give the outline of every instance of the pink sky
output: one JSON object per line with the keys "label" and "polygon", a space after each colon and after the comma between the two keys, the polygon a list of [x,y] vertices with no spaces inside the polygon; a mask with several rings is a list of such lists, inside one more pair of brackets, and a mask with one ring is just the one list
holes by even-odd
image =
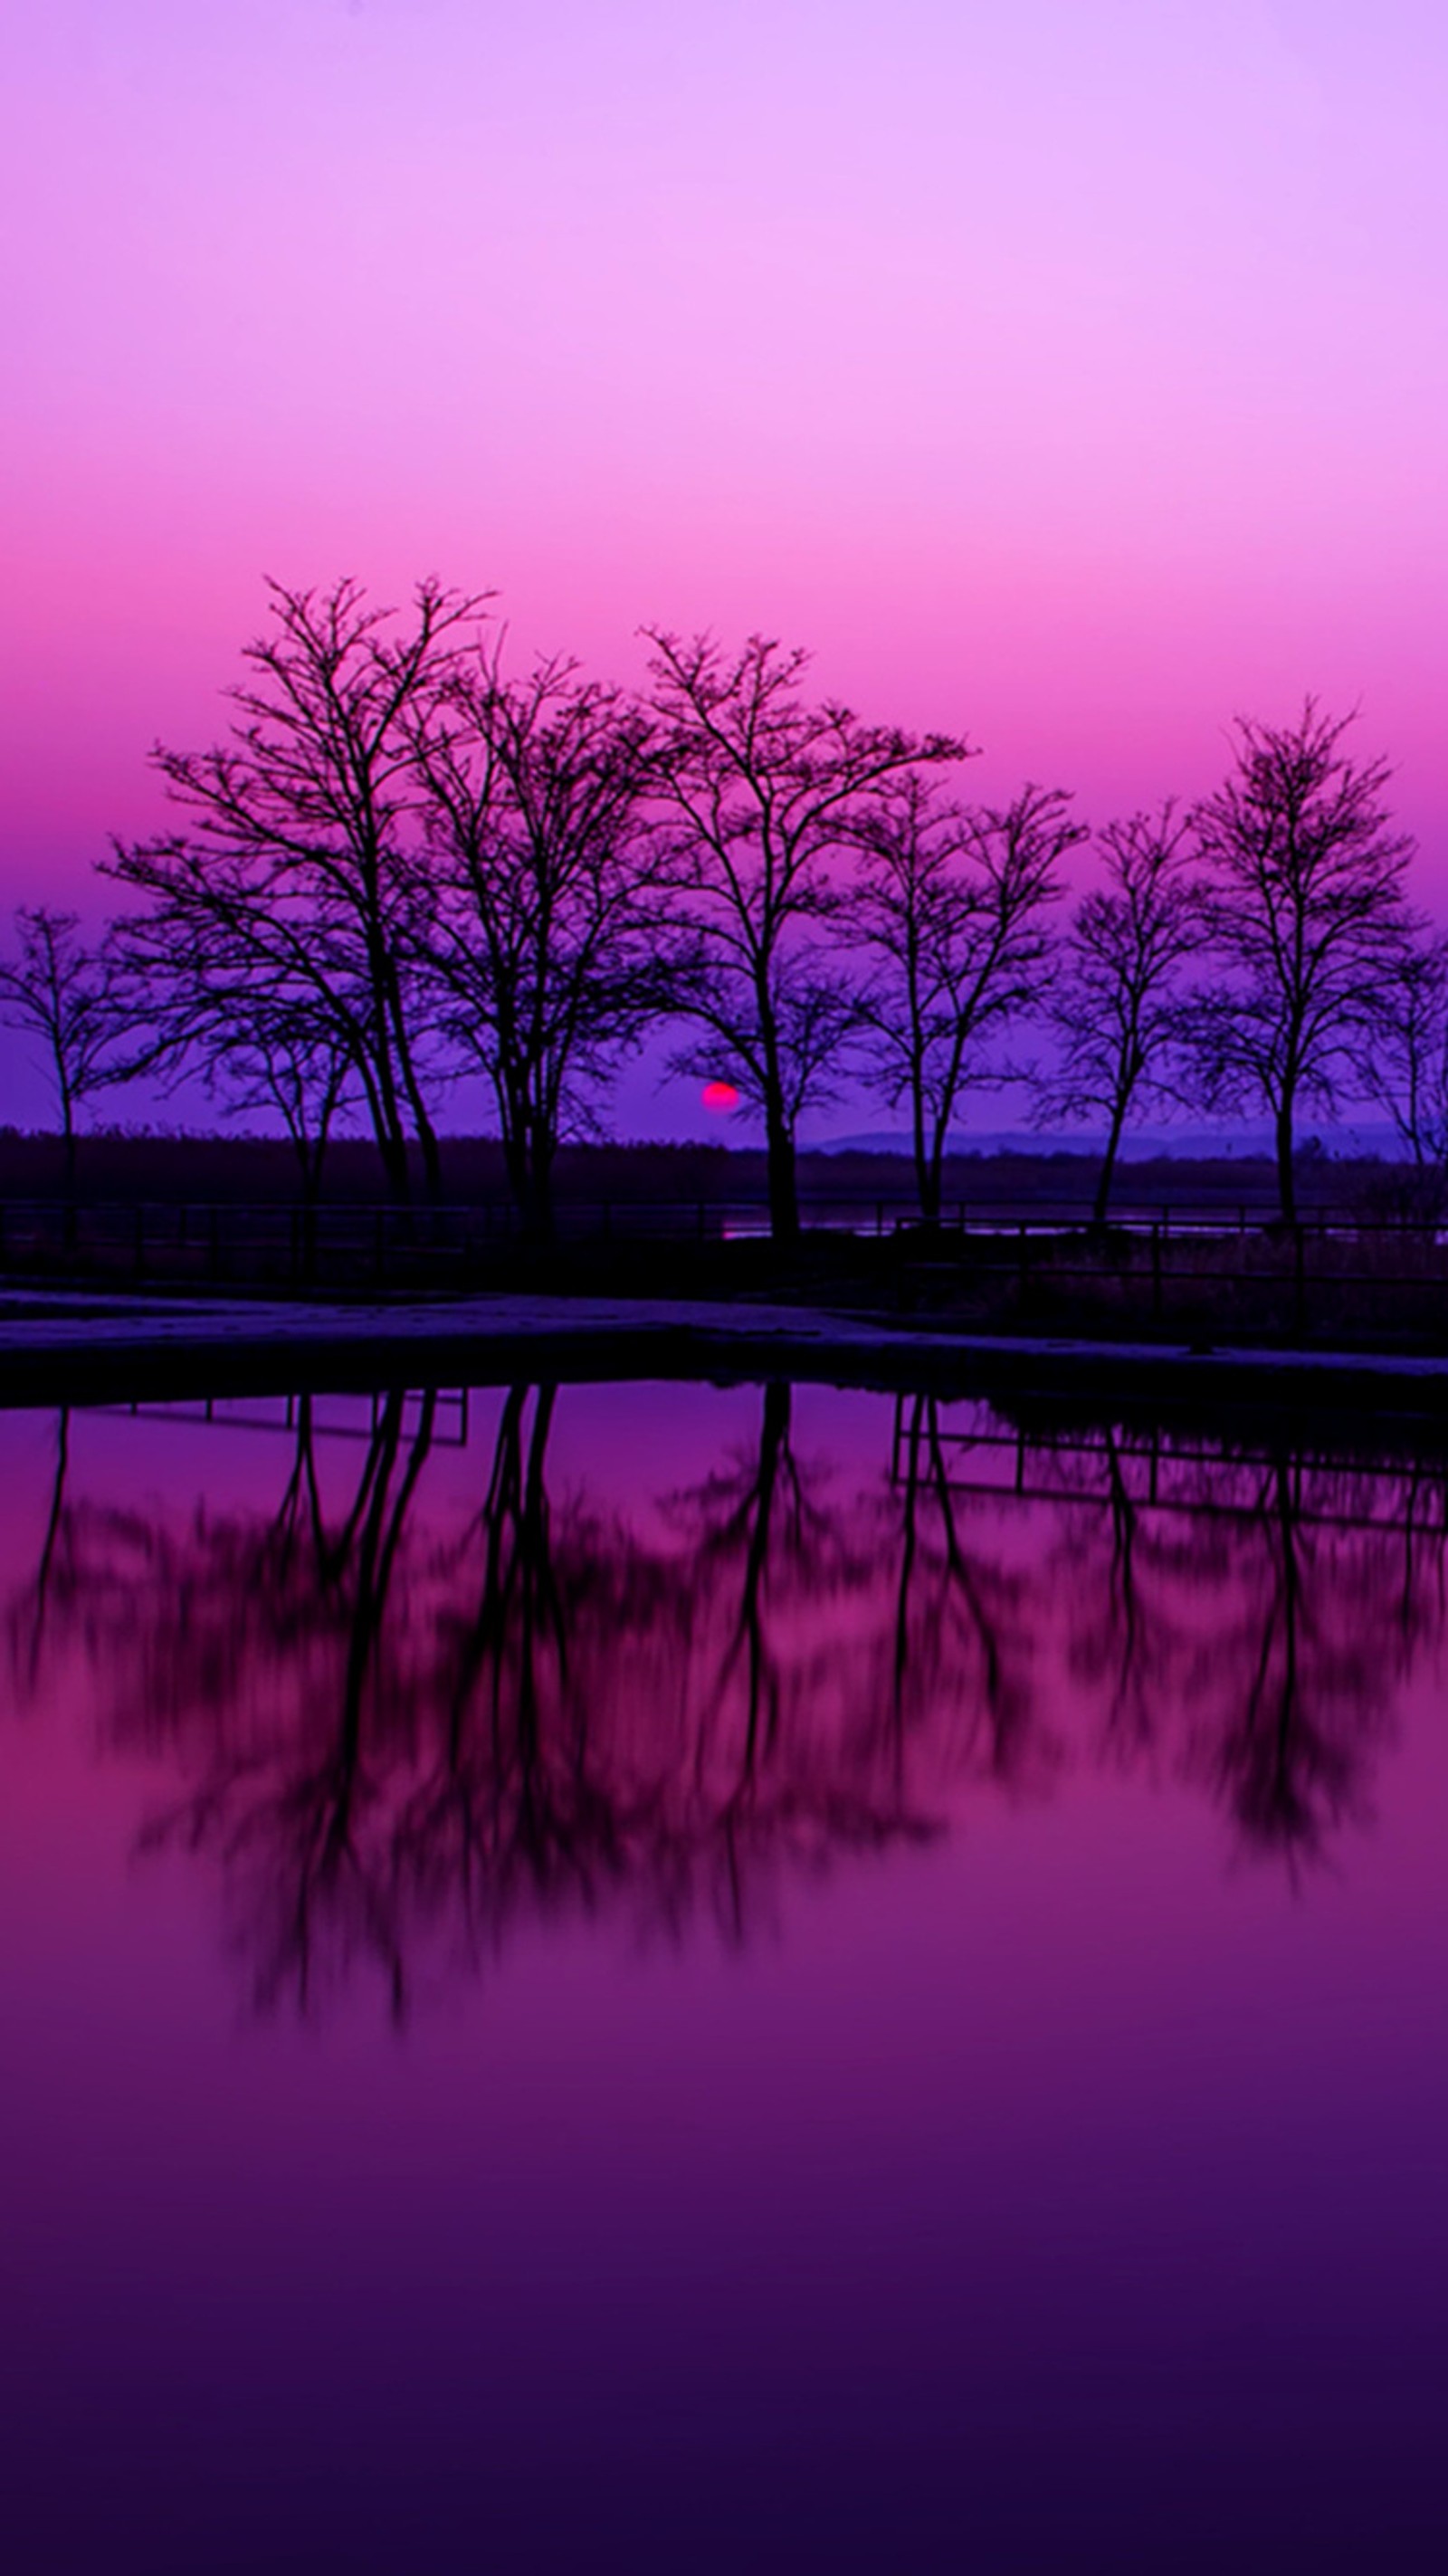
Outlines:
{"label": "pink sky", "polygon": [[1398,761],[1401,811],[1425,841],[1422,891],[1448,907],[1448,776],[1440,718],[1448,559],[1444,245],[1448,240],[1448,25],[1439,0],[1010,0],[726,0],[694,12],[662,0],[270,0],[28,0],[0,40],[9,281],[4,291],[6,585],[0,873],[5,894],[80,897],[105,834],[154,822],[146,745],[209,738],[240,641],[261,622],[261,575],[321,582],[348,568],[391,597],[422,571],[500,590],[520,643],[565,643],[627,677],[639,620],[769,629],[816,646],[821,682],[881,716],[964,727],[984,748],[979,793],[1032,775],[1077,786],[1089,814],[1209,782],[1234,711],[1282,715],[1309,689],[1365,710],[1364,742]]}

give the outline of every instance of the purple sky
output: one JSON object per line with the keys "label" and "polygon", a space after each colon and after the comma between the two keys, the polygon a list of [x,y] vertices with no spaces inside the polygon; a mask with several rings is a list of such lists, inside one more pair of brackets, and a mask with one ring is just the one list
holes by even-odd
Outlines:
{"label": "purple sky", "polygon": [[31,0],[0,39],[4,108],[7,600],[0,861],[6,893],[79,894],[105,834],[155,820],[146,744],[209,738],[240,641],[261,623],[261,574],[321,582],[348,568],[391,597],[422,571],[500,589],[519,644],[563,643],[628,677],[640,619],[772,630],[816,646],[821,680],[873,714],[962,727],[986,749],[972,784],[1005,793],[1024,773],[1077,786],[1088,814],[1209,782],[1233,712],[1287,713],[1307,688],[1365,709],[1364,744],[1398,760],[1401,811],[1424,838],[1423,892],[1448,903],[1448,780],[1441,725],[1448,487],[1444,473],[1448,25],[1440,0],[994,0],[719,0],[707,12],[649,0],[247,0]]}

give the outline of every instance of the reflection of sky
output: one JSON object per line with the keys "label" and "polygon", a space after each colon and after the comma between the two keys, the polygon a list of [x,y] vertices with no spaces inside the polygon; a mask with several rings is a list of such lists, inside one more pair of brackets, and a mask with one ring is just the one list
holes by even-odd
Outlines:
{"label": "reflection of sky", "polygon": [[769,627],[817,644],[823,681],[884,715],[967,728],[988,750],[977,780],[998,795],[1027,773],[1078,785],[1090,810],[1206,784],[1234,709],[1282,715],[1309,685],[1366,715],[1402,765],[1404,810],[1430,840],[1448,818],[1436,720],[1445,520],[1442,476],[1445,19],[1433,0],[1220,0],[1211,10],[1053,0],[771,1],[686,13],[657,0],[480,10],[471,0],[243,0],[223,11],[174,0],[55,0],[14,14],[5,42],[9,262],[4,874],[16,888],[75,882],[107,831],[153,820],[145,745],[207,736],[267,571],[305,582],[351,567],[392,596],[421,570],[502,588],[520,645],[564,643],[628,677],[638,620]]}
{"label": "reflection of sky", "polygon": [[[47,2567],[469,2567],[534,2568],[1086,2564],[1210,2567],[1428,2566],[1442,2540],[1444,2086],[1442,1869],[1448,1751],[1425,1669],[1372,1767],[1372,1812],[1296,1888],[1277,1867],[1232,1865],[1220,1813],[1161,1768],[1093,1759],[1091,1692],[1058,1650],[1072,1587],[1061,1516],[1001,1500],[969,1519],[972,1551],[1053,1572],[1041,1618],[1054,1724],[1076,1756],[1047,1796],[971,1790],[949,1839],[792,1882],[744,1948],[631,1940],[616,1922],[522,1923],[475,1978],[448,1979],[444,1952],[400,2037],[364,1976],[314,2022],[237,2020],[246,1964],[218,1949],[213,1854],[136,1858],[135,1826],[181,1785],[165,1732],[95,1759],[110,1676],[71,1656],[65,1705],[16,1707],[0,1735],[0,1988],[8,2112],[0,2133],[7,2524]],[[583,1486],[657,1534],[653,1500],[715,1474],[759,1432],[757,1391],[564,1390],[550,1488],[556,1522]],[[74,1496],[188,1529],[275,1504],[285,1455],[268,1437],[77,1416]],[[797,1398],[796,1455],[833,1466],[811,1489],[844,1510],[887,1457],[890,1405],[811,1389]],[[44,1521],[51,1421],[4,1419],[5,1586],[24,1580]],[[418,1499],[429,1529],[452,1527],[482,1489],[498,1399],[481,1397],[469,1450],[438,1451]],[[325,1459],[336,1502],[355,1467],[339,1441]]]}

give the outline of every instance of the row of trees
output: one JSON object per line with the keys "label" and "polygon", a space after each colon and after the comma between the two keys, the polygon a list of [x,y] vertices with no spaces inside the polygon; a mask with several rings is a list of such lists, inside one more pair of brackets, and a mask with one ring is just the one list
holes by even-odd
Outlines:
{"label": "row of trees", "polygon": [[[1385,762],[1352,757],[1348,725],[1309,701],[1293,726],[1238,725],[1231,772],[1213,796],[1085,829],[1064,789],[1029,785],[1005,805],[974,804],[960,793],[968,742],[878,725],[808,693],[808,656],[757,636],[738,651],[652,629],[648,688],[631,695],[554,658],[512,675],[486,598],[423,583],[401,618],[345,580],[324,594],[272,587],[272,629],[247,649],[229,740],[203,753],[155,752],[177,819],[163,835],[115,844],[102,869],[132,905],[89,947],[74,916],[39,907],[18,915],[18,954],[0,970],[0,1010],[44,1039],[69,1151],[85,1097],[142,1073],[167,1086],[198,1077],[228,1107],[281,1119],[312,1193],[338,1117],[364,1118],[399,1198],[416,1156],[430,1193],[441,1188],[436,1109],[447,1085],[481,1074],[494,1103],[510,1184],[527,1223],[546,1235],[559,1142],[596,1129],[610,1081],[629,1052],[665,1029],[676,1071],[728,1079],[763,1125],[775,1235],[797,1231],[796,1137],[801,1116],[859,1082],[908,1119],[922,1216],[938,1218],[946,1141],[980,1087],[1028,1078],[1042,1120],[1093,1123],[1103,1147],[1096,1215],[1104,1218],[1123,1136],[1145,1109],[1265,1112],[1274,1124],[1283,1217],[1294,1217],[1294,1145],[1301,1116],[1355,1095],[1381,1102],[1422,1171],[1448,1164],[1448,947],[1408,905],[1409,842],[1390,819]],[[1090,839],[1097,875],[1060,927],[1066,854]]]}

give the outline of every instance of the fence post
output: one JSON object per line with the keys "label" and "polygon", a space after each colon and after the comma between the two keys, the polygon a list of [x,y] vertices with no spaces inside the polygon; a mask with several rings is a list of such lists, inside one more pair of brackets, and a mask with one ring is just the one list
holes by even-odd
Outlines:
{"label": "fence post", "polygon": [[1024,1308],[1028,1291],[1028,1262],[1027,1227],[1023,1220],[1019,1227],[1018,1266],[1018,1283],[1020,1302]]}
{"label": "fence post", "polygon": [[135,1211],[134,1246],[134,1274],[137,1280],[143,1278],[145,1265],[145,1235],[144,1202],[138,1200]]}
{"label": "fence post", "polygon": [[1163,1311],[1162,1228],[1154,1223],[1151,1230],[1152,1295],[1152,1313],[1154,1323],[1160,1323]]}
{"label": "fence post", "polygon": [[208,1271],[212,1281],[218,1280],[220,1275],[220,1247],[218,1210],[214,1202],[209,1209],[208,1240]]}
{"label": "fence post", "polygon": [[386,1240],[385,1209],[380,1204],[375,1212],[374,1228],[374,1270],[376,1281],[380,1284],[385,1277]]}

